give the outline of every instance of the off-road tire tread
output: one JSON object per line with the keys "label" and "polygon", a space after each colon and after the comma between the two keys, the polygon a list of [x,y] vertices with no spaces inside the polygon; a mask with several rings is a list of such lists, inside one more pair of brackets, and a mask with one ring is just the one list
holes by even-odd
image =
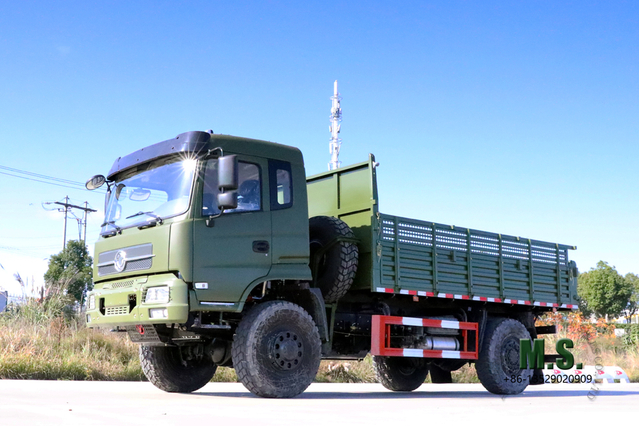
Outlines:
{"label": "off-road tire tread", "polygon": [[428,367],[424,359],[421,368],[416,369],[415,373],[410,376],[402,374],[399,370],[399,363],[408,361],[410,358],[374,356],[373,358],[376,375],[379,382],[387,389],[393,391],[402,391],[407,392],[412,391],[420,387],[424,382],[428,374]]}
{"label": "off-road tire tread", "polygon": [[185,393],[189,393],[199,389],[206,385],[212,378],[216,371],[217,367],[211,359],[210,364],[206,362],[199,366],[197,370],[193,370],[190,375],[186,375],[184,371],[176,370],[169,359],[166,351],[177,349],[173,347],[151,347],[140,345],[139,356],[142,370],[149,381],[161,390],[168,392]]}
{"label": "off-road tire tread", "polygon": [[[311,384],[317,373],[321,358],[321,343],[318,330],[311,316],[301,306],[285,301],[269,301],[255,306],[248,311],[237,328],[232,345],[232,354],[233,364],[238,379],[249,391],[258,396],[272,398],[290,398],[299,395]],[[260,375],[256,361],[250,352],[257,350],[258,344],[255,334],[261,328],[259,324],[254,330],[254,324],[261,316],[265,317],[263,322],[278,315],[282,315],[285,311],[292,311],[301,317],[296,324],[305,322],[304,326],[309,334],[310,347],[304,349],[306,353],[310,355],[305,373],[294,380],[287,387],[277,387],[269,383],[269,378]]]}
{"label": "off-road tire tread", "polygon": [[496,351],[500,350],[500,343],[509,328],[516,328],[523,332],[521,338],[530,338],[530,335],[523,324],[515,319],[505,318],[491,318],[487,322],[484,340],[478,359],[475,364],[477,375],[483,386],[491,393],[501,395],[513,395],[521,393],[529,384],[529,377],[532,373],[532,369],[527,369],[521,370],[522,383],[511,383],[507,378],[500,365],[493,361],[499,357]]}
{"label": "off-road tire tread", "polygon": [[[348,292],[352,284],[356,274],[358,265],[358,247],[356,243],[346,242],[340,242],[330,250],[339,250],[339,263],[336,269],[336,278],[330,282],[320,286],[324,299],[326,303],[335,303]],[[311,230],[314,228],[321,228],[323,224],[331,228],[333,235],[326,238],[329,240],[338,237],[354,238],[354,233],[346,223],[340,219],[334,217],[324,216],[317,216],[310,219],[309,223]]]}

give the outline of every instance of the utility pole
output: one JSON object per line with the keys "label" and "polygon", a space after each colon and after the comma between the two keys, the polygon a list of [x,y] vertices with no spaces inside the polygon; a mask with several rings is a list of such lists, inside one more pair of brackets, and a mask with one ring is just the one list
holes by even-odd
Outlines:
{"label": "utility pole", "polygon": [[329,131],[331,133],[330,148],[331,160],[328,165],[330,170],[334,170],[338,168],[341,163],[339,160],[339,154],[341,146],[341,139],[338,137],[341,129],[340,121],[341,123],[342,112],[340,104],[341,98],[338,92],[338,83],[335,79],[334,86],[334,95],[330,98],[332,102]]}
{"label": "utility pole", "polygon": [[60,211],[64,211],[65,215],[64,228],[64,236],[63,251],[66,246],[67,219],[69,208],[73,208],[85,211],[84,212],[84,237],[83,242],[86,243],[86,227],[87,217],[89,212],[98,212],[94,209],[88,208],[88,202],[84,201],[84,207],[75,205],[69,203],[69,198],[67,195],[65,198],[65,202],[55,202],[53,203],[64,207],[64,210],[60,209]]}
{"label": "utility pole", "polygon": [[83,242],[86,246],[86,231],[88,215],[88,210],[87,212],[88,207],[88,203],[86,200],[84,203],[84,229]]}
{"label": "utility pole", "polygon": [[[63,250],[65,249],[66,245],[67,228],[68,204],[68,196],[65,197],[65,202],[63,205],[65,206],[64,211],[64,223],[63,242]],[[56,204],[61,204],[58,202],[56,202]]]}

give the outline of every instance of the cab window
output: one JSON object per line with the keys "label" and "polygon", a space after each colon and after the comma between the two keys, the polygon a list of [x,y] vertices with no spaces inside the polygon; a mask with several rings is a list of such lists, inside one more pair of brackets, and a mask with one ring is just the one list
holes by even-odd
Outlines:
{"label": "cab window", "polygon": [[[261,190],[262,186],[260,176],[260,169],[258,165],[251,163],[240,161],[238,163],[238,205],[236,209],[228,209],[223,212],[226,213],[254,211],[261,211]],[[219,210],[217,206],[217,195],[219,192],[218,184],[217,159],[212,159],[207,162],[204,174],[204,186],[202,204],[202,216],[209,216],[218,214]]]}
{"label": "cab window", "polygon": [[291,168],[290,163],[276,160],[269,160],[270,200],[271,210],[277,210],[291,207],[293,202],[293,194]]}

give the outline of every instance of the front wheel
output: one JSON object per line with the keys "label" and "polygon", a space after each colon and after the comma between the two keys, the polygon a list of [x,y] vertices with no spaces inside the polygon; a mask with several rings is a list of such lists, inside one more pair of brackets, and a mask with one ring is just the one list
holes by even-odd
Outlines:
{"label": "front wheel", "polygon": [[392,391],[413,391],[423,384],[428,374],[428,366],[424,358],[385,357],[381,356],[374,356],[373,359],[378,380],[384,387]]}
{"label": "front wheel", "polygon": [[290,398],[302,393],[312,382],[318,372],[321,355],[321,343],[317,328],[311,316],[302,308],[294,303],[283,301],[270,301],[254,306],[242,320],[237,328],[232,347],[233,364],[240,382],[251,392],[261,397],[278,398]]}
{"label": "front wheel", "polygon": [[478,378],[484,387],[491,393],[502,395],[520,394],[528,385],[533,369],[520,369],[520,340],[531,338],[525,326],[517,320],[505,318],[496,318],[488,320],[484,337],[484,341],[478,359],[475,364]]}
{"label": "front wheel", "polygon": [[204,351],[202,346],[165,347],[159,346],[146,346],[140,345],[139,354],[142,370],[150,382],[160,389],[169,392],[190,393],[205,386],[212,378],[217,368],[210,357]]}

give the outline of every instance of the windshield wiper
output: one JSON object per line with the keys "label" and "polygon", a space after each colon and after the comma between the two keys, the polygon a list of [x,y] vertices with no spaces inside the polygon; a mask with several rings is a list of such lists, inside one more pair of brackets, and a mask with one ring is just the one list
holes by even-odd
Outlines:
{"label": "windshield wiper", "polygon": [[156,221],[157,224],[161,225],[163,222],[162,218],[152,212],[147,212],[139,211],[139,212],[125,218],[128,219],[142,215],[147,215],[153,217]]}
{"label": "windshield wiper", "polygon": [[111,220],[113,221],[105,221],[102,225],[101,223],[100,227],[104,227],[106,225],[110,225],[114,227],[115,229],[114,231],[106,234],[102,234],[105,236],[113,236],[117,234],[121,234],[122,232],[122,230],[119,226],[115,225],[115,220]]}

